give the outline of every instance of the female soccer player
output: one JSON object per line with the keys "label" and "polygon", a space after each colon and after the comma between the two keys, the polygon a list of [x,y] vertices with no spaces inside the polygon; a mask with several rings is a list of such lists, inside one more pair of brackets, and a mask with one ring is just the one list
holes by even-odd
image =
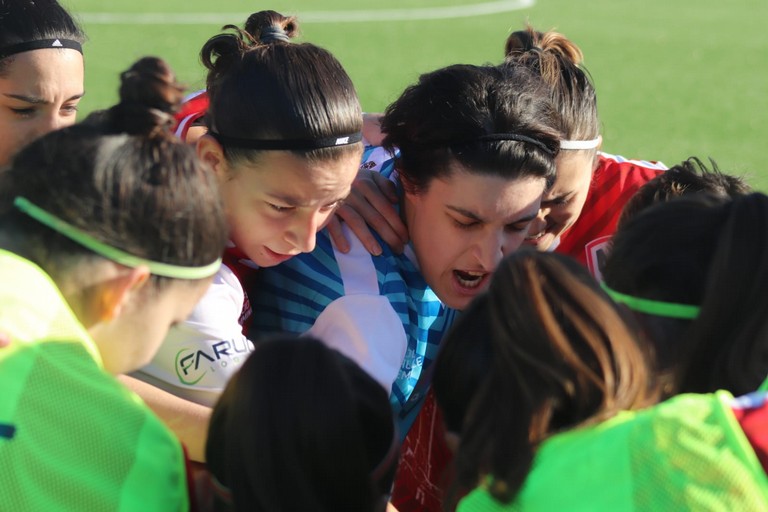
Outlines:
{"label": "female soccer player", "polygon": [[0,330],[7,343],[0,351],[0,466],[10,469],[0,483],[0,501],[7,510],[90,510],[179,511],[189,509],[182,448],[177,439],[144,404],[113,377],[140,367],[150,361],[171,325],[183,321],[206,290],[219,267],[227,227],[215,179],[189,148],[170,135],[171,112],[182,96],[167,66],[159,60],[147,57],[122,74],[121,103],[81,124],[48,134],[18,153],[11,168],[1,174],[0,216]]}
{"label": "female soccer player", "polygon": [[186,321],[172,329],[154,360],[127,382],[161,415],[188,446],[193,460],[204,461],[204,442],[211,408],[229,379],[253,348],[243,332],[253,311],[244,290],[257,275],[256,268],[270,267],[315,248],[315,236],[348,193],[362,154],[361,134],[362,114],[352,82],[337,60],[328,52],[310,43],[294,44],[290,38],[298,31],[296,20],[269,10],[251,14],[243,29],[227,26],[232,31],[212,37],[201,49],[201,60],[208,70],[207,90],[211,102],[206,116],[207,132],[197,142],[197,155],[209,165],[219,180],[228,220],[230,245],[212,286]]}
{"label": "female soccer player", "polygon": [[0,0],[0,169],[9,165],[12,156],[25,145],[45,133],[74,123],[78,104],[84,93],[84,79],[82,46],[85,36],[67,11],[56,0]]}
{"label": "female soccer player", "polygon": [[399,256],[385,246],[383,255],[374,258],[350,234],[353,249],[345,255],[331,244],[327,232],[320,233],[316,250],[262,272],[262,279],[255,291],[255,331],[277,330],[298,333],[308,331],[356,361],[388,390],[399,422],[401,435],[405,435],[430,383],[431,363],[455,314],[483,291],[502,256],[518,248],[538,211],[541,196],[552,175],[560,135],[554,128],[552,104],[537,78],[524,69],[466,66],[452,66],[424,75],[387,109],[382,122],[388,148],[399,148],[399,156],[381,171],[393,181],[400,194],[400,213],[411,234],[412,244]]}

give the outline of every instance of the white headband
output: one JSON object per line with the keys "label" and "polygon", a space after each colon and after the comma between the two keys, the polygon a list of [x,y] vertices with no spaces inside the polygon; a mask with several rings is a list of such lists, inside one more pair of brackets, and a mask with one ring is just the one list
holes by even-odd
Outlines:
{"label": "white headband", "polygon": [[600,137],[590,140],[560,140],[560,149],[575,150],[588,149],[592,149],[597,148],[600,142]]}

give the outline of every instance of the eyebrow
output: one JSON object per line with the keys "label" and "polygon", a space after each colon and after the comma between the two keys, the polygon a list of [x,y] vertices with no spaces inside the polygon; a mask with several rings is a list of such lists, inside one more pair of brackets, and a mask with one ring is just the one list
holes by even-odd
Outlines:
{"label": "eyebrow", "polygon": [[[463,216],[478,222],[485,223],[487,221],[475,213],[460,207],[449,205],[445,206],[451,210]],[[505,223],[507,224],[513,224],[521,222],[533,220],[538,214],[538,210],[533,213],[528,215]]]}
{"label": "eyebrow", "polygon": [[[283,203],[291,207],[301,207],[305,205],[301,200],[292,196],[288,196],[266,193],[272,199]],[[333,204],[344,200],[349,194],[338,198],[325,204]]]}
{"label": "eyebrow", "polygon": [[572,191],[552,198],[546,199],[542,199],[542,203],[552,202],[564,200],[571,197],[577,192],[573,191]]}
{"label": "eyebrow", "polygon": [[[44,105],[52,103],[39,97],[17,94],[12,94],[4,93],[4,96],[26,102],[27,103],[38,105]],[[82,93],[73,96],[64,101],[71,101],[75,100],[80,99],[86,94]]]}

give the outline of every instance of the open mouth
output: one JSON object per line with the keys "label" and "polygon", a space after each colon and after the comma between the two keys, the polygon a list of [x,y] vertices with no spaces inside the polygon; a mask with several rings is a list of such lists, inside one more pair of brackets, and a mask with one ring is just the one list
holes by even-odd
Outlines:
{"label": "open mouth", "polygon": [[482,283],[484,279],[488,274],[487,272],[464,271],[460,270],[453,270],[454,274],[458,283],[463,287],[469,289],[473,289],[478,287]]}

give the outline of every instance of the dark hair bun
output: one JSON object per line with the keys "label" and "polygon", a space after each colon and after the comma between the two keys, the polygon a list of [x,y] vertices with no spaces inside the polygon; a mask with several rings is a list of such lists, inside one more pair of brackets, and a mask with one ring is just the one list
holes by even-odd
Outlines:
{"label": "dark hair bun", "polygon": [[298,23],[295,17],[287,17],[277,12],[270,10],[266,10],[251,14],[244,25],[244,29],[254,40],[264,44],[268,44],[279,41],[287,42],[298,35]]}
{"label": "dark hair bun", "polygon": [[114,131],[136,135],[144,135],[167,134],[174,123],[173,113],[177,112],[182,101],[184,89],[176,80],[175,74],[166,62],[156,57],[143,57],[121,74],[121,83],[119,91],[120,102],[106,113],[108,123]]}

